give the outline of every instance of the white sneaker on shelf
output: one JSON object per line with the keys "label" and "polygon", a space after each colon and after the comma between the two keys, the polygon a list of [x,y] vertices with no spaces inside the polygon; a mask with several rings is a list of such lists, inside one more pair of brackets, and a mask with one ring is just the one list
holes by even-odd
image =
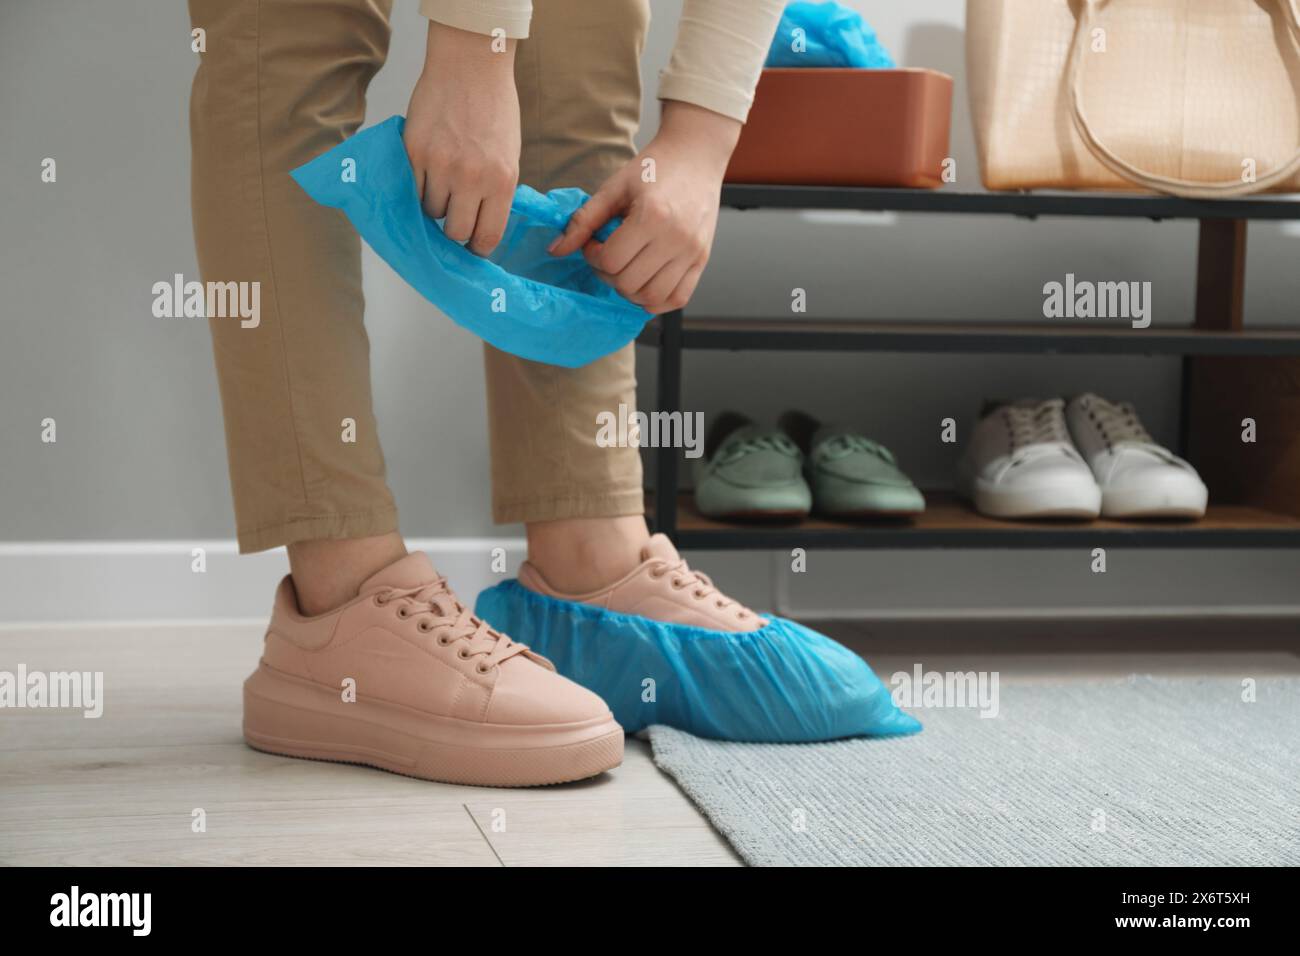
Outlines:
{"label": "white sneaker on shelf", "polygon": [[1102,515],[1108,517],[1202,517],[1209,497],[1206,486],[1189,463],[1155,442],[1140,421],[1132,404],[1111,402],[1094,394],[1087,393],[1071,399],[1066,411],[1067,422],[1075,444],[1087,462],[1102,492]]}
{"label": "white sneaker on shelf", "polygon": [[1096,518],[1100,512],[1101,492],[1090,469],[1071,440],[1064,413],[1065,400],[1058,398],[1042,401],[1026,399],[996,407],[980,419],[958,467],[957,489],[981,514],[1001,518]]}

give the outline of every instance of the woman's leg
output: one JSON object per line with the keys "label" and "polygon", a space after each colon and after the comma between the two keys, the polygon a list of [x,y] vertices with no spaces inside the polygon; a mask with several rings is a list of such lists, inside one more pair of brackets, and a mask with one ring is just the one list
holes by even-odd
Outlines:
{"label": "woman's leg", "polygon": [[[530,560],[560,588],[584,592],[635,566],[648,535],[645,525],[641,462],[637,448],[597,446],[597,414],[635,408],[635,374],[632,345],[580,369],[567,369],[527,361],[486,346],[487,395],[491,438],[494,519],[500,523],[521,521],[526,523]],[[541,190],[575,185],[591,192],[636,154],[633,138],[639,122],[641,102],[640,59],[649,19],[648,0],[549,0],[535,5],[530,36],[519,44],[515,62],[522,123],[521,181]]]}
{"label": "woman's leg", "polygon": [[316,205],[290,178],[289,171],[352,135],[363,122],[367,85],[387,57],[390,0],[189,0],[193,26],[206,31],[206,46],[193,85],[191,108],[193,218],[200,269],[205,281],[257,282],[260,287],[260,323],[245,329],[237,319],[210,319],[222,403],[240,550],[247,553],[287,544],[295,585],[305,613],[319,613],[355,596],[359,583],[404,554],[371,404],[368,340],[364,326],[359,239],[341,212]]}
{"label": "woman's leg", "polygon": [[425,779],[496,786],[539,785],[583,779],[620,763],[624,736],[601,698],[556,674],[550,666],[469,614],[423,553],[405,554],[387,486],[371,406],[358,239],[340,212],[317,207],[288,177],[289,170],[345,139],[361,124],[366,86],[385,57],[389,0],[191,0],[194,24],[207,30],[207,51],[194,86],[194,210],[203,278],[261,282],[264,318],[256,329],[212,320],[242,550],[288,545],[293,575],[278,587],[258,667],[244,684],[243,736],[256,749],[285,755],[366,764]]}

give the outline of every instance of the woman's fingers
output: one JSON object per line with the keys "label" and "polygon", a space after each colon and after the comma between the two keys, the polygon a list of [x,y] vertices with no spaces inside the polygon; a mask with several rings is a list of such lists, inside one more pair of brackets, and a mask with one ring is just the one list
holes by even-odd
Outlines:
{"label": "woman's fingers", "polygon": [[629,219],[625,221],[602,243],[603,247],[600,253],[599,267],[604,271],[613,274],[620,274],[653,241],[654,235]]}
{"label": "woman's fingers", "polygon": [[489,190],[477,183],[461,186],[456,184],[453,177],[439,174],[434,170],[417,170],[416,176],[423,189],[422,204],[424,210],[431,218],[443,220],[444,235],[457,242],[468,243],[470,249],[477,254],[487,256],[496,248],[505,233],[513,198],[513,184],[502,183]]}
{"label": "woman's fingers", "polygon": [[512,192],[498,189],[484,198],[479,208],[478,215],[469,244],[472,251],[483,256],[490,254],[500,242],[506,230],[513,196]]}
{"label": "woman's fingers", "polygon": [[[614,272],[614,287],[626,298],[639,304],[643,304],[640,292],[672,259],[672,251],[656,243],[652,243],[639,251],[621,270]],[[608,248],[602,258],[602,263],[608,263],[609,253]]]}
{"label": "woman's fingers", "polygon": [[[609,272],[602,268],[602,262],[607,260],[599,243],[591,240],[583,250],[588,263],[600,278],[629,300],[656,314],[678,308],[685,304],[684,300],[679,303],[675,294],[685,290],[687,298],[704,267],[704,263],[694,263],[685,257],[673,255],[670,247],[659,243],[653,243],[640,251],[619,273]],[[684,281],[694,273],[694,280],[688,284]]]}
{"label": "woman's fingers", "polygon": [[658,314],[682,309],[690,300],[694,293],[706,265],[706,261],[699,261],[687,269],[679,283],[660,305],[648,310]]}
{"label": "woman's fingers", "polygon": [[562,257],[588,245],[594,235],[612,218],[621,213],[626,201],[620,178],[616,176],[606,181],[598,191],[571,216],[562,235],[553,241],[548,250],[552,256]]}
{"label": "woman's fingers", "polygon": [[441,219],[446,216],[451,192],[452,181],[445,171],[437,156],[419,156],[412,164],[425,213],[433,219]]}
{"label": "woman's fingers", "polygon": [[456,242],[467,242],[472,237],[478,217],[482,198],[477,192],[453,189],[449,201],[443,228],[446,236]]}
{"label": "woman's fingers", "polygon": [[691,261],[679,257],[667,263],[638,291],[635,300],[648,311],[655,314],[671,310],[677,307],[669,304],[673,293],[679,286],[691,267]]}
{"label": "woman's fingers", "polygon": [[431,150],[426,153],[416,152],[419,161],[411,162],[424,213],[432,218],[442,220],[444,233],[456,242],[468,243],[472,252],[486,256],[498,245],[505,232],[517,182],[516,166],[504,160],[475,161],[440,150]]}

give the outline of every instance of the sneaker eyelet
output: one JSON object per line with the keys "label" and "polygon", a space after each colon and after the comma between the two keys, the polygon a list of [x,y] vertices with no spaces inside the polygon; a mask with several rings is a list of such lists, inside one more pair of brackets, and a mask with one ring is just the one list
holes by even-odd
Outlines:
{"label": "sneaker eyelet", "polygon": [[437,639],[437,644],[442,647],[446,647],[450,645],[451,642],[445,634],[440,634]]}
{"label": "sneaker eyelet", "polygon": [[460,660],[469,660],[470,654],[467,649],[462,647],[458,650],[457,655]]}
{"label": "sneaker eyelet", "polygon": [[426,620],[422,620],[417,624],[418,630],[422,633],[429,633],[432,629],[432,624]]}
{"label": "sneaker eyelet", "polygon": [[475,669],[478,674],[482,675],[486,675],[491,671],[492,667],[491,665],[485,665],[481,664],[477,665]]}
{"label": "sneaker eyelet", "polygon": [[381,607],[386,606],[388,602],[384,598],[381,594],[377,593],[374,598],[373,602],[376,606]]}
{"label": "sneaker eyelet", "polygon": [[410,616],[409,612],[405,606],[400,606],[396,612],[398,618],[405,620]]}
{"label": "sneaker eyelet", "polygon": [[701,600],[708,596],[704,591],[699,589],[695,589],[692,593],[695,598]]}

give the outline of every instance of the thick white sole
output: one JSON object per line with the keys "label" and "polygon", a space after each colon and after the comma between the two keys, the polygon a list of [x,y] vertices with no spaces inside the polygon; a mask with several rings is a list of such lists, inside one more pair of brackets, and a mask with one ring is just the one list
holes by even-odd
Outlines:
{"label": "thick white sole", "polygon": [[1208,493],[1204,486],[1183,485],[1146,487],[1119,491],[1107,490],[1103,492],[1102,515],[1109,518],[1199,518],[1204,516],[1208,501]]}
{"label": "thick white sole", "polygon": [[987,516],[999,518],[1062,518],[1091,519],[1101,515],[1102,490],[1094,484],[1079,483],[1050,489],[1033,489],[1025,490],[993,485],[976,478],[969,496],[978,511]]}

